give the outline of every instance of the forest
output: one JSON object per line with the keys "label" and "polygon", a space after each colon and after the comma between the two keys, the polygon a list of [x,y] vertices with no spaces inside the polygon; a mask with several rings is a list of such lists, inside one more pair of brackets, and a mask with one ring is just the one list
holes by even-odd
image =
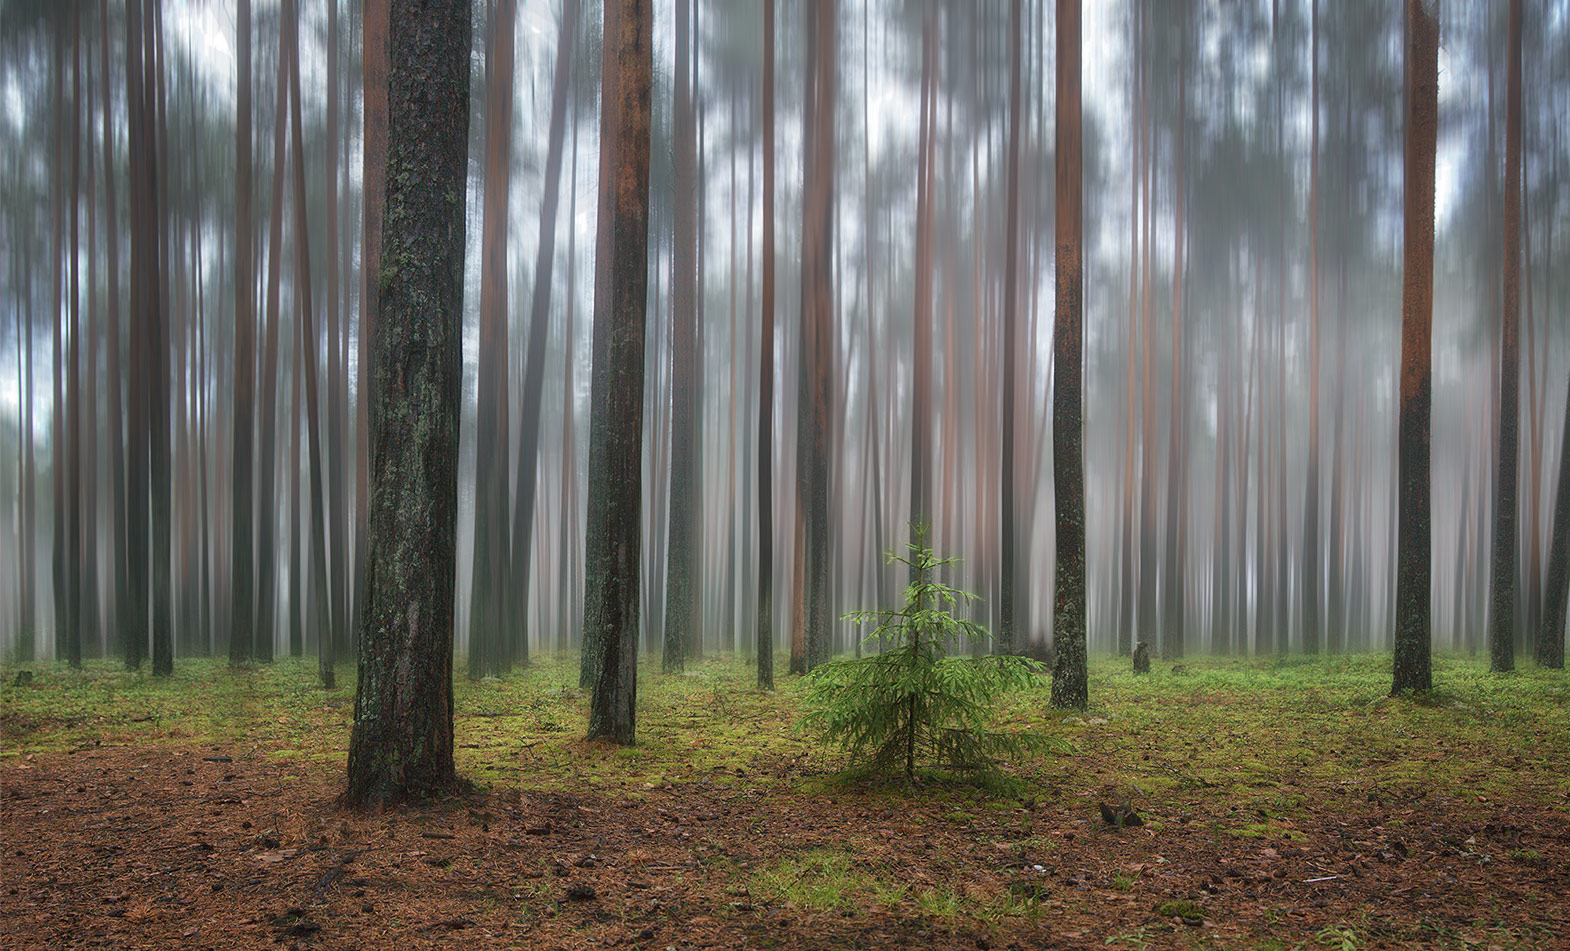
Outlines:
{"label": "forest", "polygon": [[0,947],[1078,948],[1561,948],[1570,937],[1570,684],[1564,671],[1570,540],[1570,1],[1370,0],[0,0],[0,382]]}

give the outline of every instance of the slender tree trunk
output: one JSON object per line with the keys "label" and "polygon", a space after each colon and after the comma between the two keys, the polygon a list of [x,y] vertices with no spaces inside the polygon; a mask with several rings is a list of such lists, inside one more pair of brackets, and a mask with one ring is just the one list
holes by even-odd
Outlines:
{"label": "slender tree trunk", "polygon": [[571,77],[573,44],[567,39],[576,33],[577,0],[566,0],[553,79],[551,117],[540,220],[540,229],[530,309],[530,325],[524,370],[518,455],[515,464],[514,519],[512,529],[513,576],[517,587],[511,617],[521,639],[521,661],[529,663],[526,613],[533,572],[531,558],[535,500],[538,471],[538,449],[552,273],[555,257],[554,246],[566,116],[568,82]]}
{"label": "slender tree trunk", "polygon": [[232,505],[233,549],[230,561],[233,608],[229,640],[229,661],[232,666],[246,663],[252,655],[253,625],[253,510],[252,505],[255,367],[254,267],[252,210],[251,97],[251,0],[238,0],[236,16],[237,73],[236,128],[237,132],[235,248],[234,268],[233,467]]}
{"label": "slender tree trunk", "polygon": [[1310,226],[1308,279],[1310,304],[1309,394],[1309,416],[1302,548],[1303,652],[1318,655],[1322,647],[1321,593],[1323,556],[1320,539],[1320,439],[1319,432],[1321,340],[1320,321],[1319,220],[1319,0],[1311,0],[1311,118],[1310,181],[1308,203]]}
{"label": "slender tree trunk", "polygon": [[822,0],[810,6],[809,28],[814,32],[815,55],[806,81],[811,125],[806,162],[803,204],[802,310],[803,343],[802,362],[804,439],[798,448],[798,463],[805,506],[805,590],[806,663],[809,670],[828,659],[830,647],[829,612],[830,556],[829,533],[829,473],[832,467],[830,410],[833,372],[833,210],[838,3]]}
{"label": "slender tree trunk", "polygon": [[[508,593],[512,586],[508,531],[510,473],[508,297],[507,271],[512,143],[516,0],[502,0],[492,6],[486,67],[485,161],[481,258],[480,342],[477,398],[475,518],[468,665],[470,679],[503,674],[511,665],[510,633],[522,625],[523,640],[527,642],[526,596],[508,618]],[[513,541],[523,563],[528,564],[526,537]]]}
{"label": "slender tree trunk", "polygon": [[65,656],[71,668],[80,669],[82,661],[82,603],[84,595],[82,583],[84,553],[82,483],[82,407],[81,340],[84,327],[81,313],[80,236],[81,138],[83,120],[82,99],[80,4],[71,4],[72,65],[72,90],[70,111],[70,184],[68,196],[70,269],[70,322],[67,361],[66,446],[66,498],[55,501],[66,508],[68,537],[62,540],[67,560],[67,621],[65,627]]}
{"label": "slender tree trunk", "polygon": [[917,213],[913,365],[910,522],[911,531],[929,527],[933,516],[930,477],[930,436],[932,429],[931,391],[932,355],[932,254],[931,250],[934,119],[935,115],[936,15],[929,6],[925,16],[923,34],[921,111],[918,152]]}
{"label": "slender tree trunk", "polygon": [[331,596],[328,563],[323,455],[318,394],[320,367],[317,351],[318,340],[311,290],[306,183],[300,98],[298,27],[295,0],[283,0],[285,42],[289,48],[290,74],[290,135],[293,142],[293,172],[295,197],[293,222],[295,259],[294,295],[301,322],[302,346],[300,365],[304,378],[306,425],[309,453],[308,466],[311,500],[312,542],[310,558],[315,590],[313,622],[318,635],[319,675],[324,688],[334,687],[335,640],[342,634],[333,628],[329,601]]}
{"label": "slender tree trunk", "polygon": [[1053,435],[1054,484],[1057,509],[1057,571],[1054,620],[1055,654],[1051,702],[1058,708],[1084,708],[1088,702],[1086,659],[1086,553],[1082,384],[1084,355],[1083,304],[1081,81],[1081,0],[1058,0],[1057,9],[1056,224],[1056,323],[1054,336]]}
{"label": "slender tree trunk", "polygon": [[1000,621],[996,640],[999,653],[1012,653],[1015,648],[1015,584],[1016,578],[1015,505],[1015,405],[1016,369],[1020,356],[1017,343],[1019,317],[1019,168],[1021,160],[1021,120],[1025,107],[1021,100],[1023,9],[1022,0],[1011,0],[1008,189],[1005,242],[1003,330],[1003,362],[999,524],[1000,560]]}
{"label": "slender tree trunk", "polygon": [[772,477],[773,469],[775,253],[774,233],[775,63],[775,0],[763,0],[763,79],[762,210],[761,343],[759,355],[758,472],[758,549],[757,673],[759,689],[773,690],[774,686],[773,668],[774,652],[773,619],[774,546]]}
{"label": "slender tree trunk", "polygon": [[591,416],[588,578],[585,611],[587,638],[597,648],[588,736],[626,745],[634,742],[638,621],[643,387],[649,194],[650,91],[652,84],[652,16],[648,0],[623,0],[606,37],[602,98],[602,138],[613,129],[611,157],[601,174],[602,206],[612,212],[599,219],[610,253],[601,259],[609,299],[596,298],[594,380]]}
{"label": "slender tree trunk", "polygon": [[356,639],[363,629],[370,576],[368,535],[370,492],[369,482],[370,462],[371,395],[374,388],[374,347],[379,290],[381,251],[381,221],[385,196],[385,168],[387,148],[387,57],[391,0],[364,0],[361,24],[362,116],[363,127],[359,325],[357,329],[356,441],[354,617]]}
{"label": "slender tree trunk", "polygon": [[1406,10],[1408,30],[1406,93],[1406,118],[1402,357],[1400,381],[1398,535],[1395,647],[1392,692],[1431,689],[1430,639],[1431,553],[1430,537],[1429,438],[1431,403],[1431,329],[1434,223],[1434,195],[1438,73],[1437,69],[1438,21],[1422,0],[1408,0]]}
{"label": "slender tree trunk", "polygon": [[697,455],[700,421],[694,398],[700,383],[695,374],[699,343],[696,330],[697,286],[696,258],[697,210],[697,154],[693,104],[693,81],[692,0],[675,0],[675,71],[672,134],[674,145],[674,216],[673,273],[671,282],[673,338],[671,403],[672,407],[667,570],[662,669],[669,673],[682,671],[689,641],[699,627],[695,619],[700,609],[693,592],[702,570],[697,560],[701,497],[696,494],[693,483],[703,462]]}
{"label": "slender tree trunk", "polygon": [[257,623],[254,635],[255,657],[261,662],[271,662],[274,655],[278,565],[274,541],[278,525],[277,510],[278,475],[276,465],[278,437],[278,360],[282,258],[283,201],[286,188],[287,140],[289,107],[289,45],[280,41],[274,116],[273,178],[270,204],[264,337],[260,389],[261,422],[258,431],[261,441],[257,471],[261,483],[257,509],[258,526],[256,550],[259,554],[257,577]]}
{"label": "slender tree trunk", "polygon": [[1567,399],[1560,449],[1559,468],[1550,542],[1543,622],[1536,644],[1535,659],[1540,666],[1556,669],[1564,668],[1564,656],[1567,604],[1570,600],[1570,398]]}
{"label": "slender tree trunk", "polygon": [[1185,571],[1186,539],[1180,517],[1186,509],[1187,500],[1183,492],[1187,462],[1184,434],[1186,429],[1185,394],[1183,387],[1183,366],[1184,338],[1182,326],[1185,238],[1185,205],[1187,186],[1185,170],[1187,109],[1188,7],[1184,6],[1183,20],[1179,26],[1182,36],[1178,79],[1179,101],[1174,161],[1173,273],[1171,327],[1171,386],[1167,488],[1161,653],[1166,659],[1183,657],[1185,642]]}
{"label": "slender tree trunk", "polygon": [[[129,591],[129,553],[127,536],[126,459],[127,433],[123,417],[123,388],[121,378],[121,338],[119,279],[119,230],[116,219],[117,193],[114,169],[114,126],[110,90],[108,0],[101,0],[99,10],[100,26],[100,75],[103,104],[103,157],[105,190],[106,290],[108,313],[106,367],[108,438],[110,457],[113,583],[114,587],[113,629],[123,657],[130,658],[129,639],[134,628],[129,610],[132,600]],[[24,520],[23,560],[30,563],[30,518]],[[28,440],[27,480],[31,482],[31,436]],[[30,399],[23,429],[31,434]],[[23,605],[31,605],[31,588],[23,591]],[[24,634],[28,633],[30,622],[28,610],[24,607]],[[23,493],[24,502],[30,501],[30,488]]]}
{"label": "slender tree trunk", "polygon": [[1490,669],[1496,673],[1514,670],[1518,530],[1519,352],[1522,157],[1521,148],[1522,101],[1521,80],[1523,3],[1519,0],[1510,0],[1508,37],[1503,272],[1503,311],[1501,325],[1500,397],[1498,423],[1499,438],[1496,477],[1492,566],[1490,593]]}

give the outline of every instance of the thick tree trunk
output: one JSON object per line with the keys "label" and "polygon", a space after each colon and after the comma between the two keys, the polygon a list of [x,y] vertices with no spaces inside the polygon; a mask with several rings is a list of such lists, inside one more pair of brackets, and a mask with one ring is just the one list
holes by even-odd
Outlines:
{"label": "thick tree trunk", "polygon": [[[600,263],[605,280],[597,287],[589,464],[588,585],[585,603],[586,639],[597,647],[588,736],[627,745],[634,742],[639,605],[638,592],[641,515],[642,404],[644,388],[644,327],[647,287],[647,228],[649,208],[650,91],[652,84],[652,18],[649,0],[621,0],[606,39],[602,94],[602,135],[614,129],[612,159],[601,171],[602,207],[611,211],[599,223],[610,253]],[[607,299],[598,298],[601,288],[611,292]]]}
{"label": "thick tree trunk", "polygon": [[371,419],[372,487],[368,559],[370,578],[359,643],[360,657],[345,802],[355,807],[374,807],[441,794],[454,786],[452,681],[458,439],[460,413],[464,221],[470,93],[471,10],[469,0],[393,0],[388,50],[386,186],[380,243],[390,265],[379,276]]}
{"label": "thick tree trunk", "polygon": [[1054,339],[1053,440],[1054,481],[1057,510],[1057,566],[1054,621],[1055,654],[1051,701],[1058,708],[1084,708],[1088,702],[1086,659],[1086,552],[1082,384],[1084,355],[1083,302],[1081,79],[1081,0],[1057,0],[1057,29],[1056,209],[1056,313]]}
{"label": "thick tree trunk", "polygon": [[1431,393],[1431,337],[1434,225],[1434,198],[1438,76],[1437,66],[1438,20],[1423,0],[1407,0],[1406,128],[1402,348],[1400,387],[1396,618],[1392,692],[1431,689],[1431,570],[1429,473]]}

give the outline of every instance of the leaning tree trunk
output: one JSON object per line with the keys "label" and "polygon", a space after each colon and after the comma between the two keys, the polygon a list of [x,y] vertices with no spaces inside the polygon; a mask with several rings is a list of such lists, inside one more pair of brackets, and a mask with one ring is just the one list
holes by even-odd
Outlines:
{"label": "leaning tree trunk", "polygon": [[367,597],[359,640],[360,658],[345,803],[368,808],[440,794],[454,787],[452,679],[457,495],[458,424],[460,411],[463,272],[472,25],[469,0],[394,0],[391,6],[387,88],[388,120],[385,197],[381,244],[387,264],[379,278],[370,443],[372,458]]}
{"label": "leaning tree trunk", "polygon": [[1406,126],[1403,297],[1398,466],[1397,584],[1392,692],[1431,689],[1431,568],[1429,467],[1430,457],[1432,280],[1433,270],[1435,155],[1437,127],[1437,67],[1438,21],[1421,0],[1407,0],[1408,34],[1406,92]]}

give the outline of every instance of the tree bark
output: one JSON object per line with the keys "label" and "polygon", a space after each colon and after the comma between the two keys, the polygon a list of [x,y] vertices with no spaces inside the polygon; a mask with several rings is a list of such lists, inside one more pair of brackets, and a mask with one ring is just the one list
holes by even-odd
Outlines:
{"label": "tree bark", "polygon": [[774,578],[773,486],[774,344],[775,314],[774,161],[775,133],[775,0],[763,0],[763,78],[762,209],[761,343],[759,355],[758,472],[758,549],[757,673],[759,689],[773,690],[774,686],[773,582]]}
{"label": "tree bark", "polygon": [[1055,652],[1051,700],[1054,707],[1081,709],[1088,704],[1086,657],[1086,554],[1082,380],[1084,355],[1083,304],[1081,77],[1081,0],[1057,0],[1056,183],[1056,313],[1054,339],[1053,440],[1054,483],[1057,509],[1057,556],[1054,631]]}
{"label": "tree bark", "polygon": [[649,0],[622,0],[607,36],[602,95],[602,136],[612,131],[612,160],[601,171],[602,208],[610,209],[599,225],[610,253],[600,260],[604,278],[597,288],[591,417],[587,590],[585,605],[586,639],[597,647],[588,736],[630,746],[634,741],[639,606],[638,591],[641,520],[641,478],[645,311],[648,273],[647,240],[652,69],[652,20]]}
{"label": "tree bark", "polygon": [[388,51],[386,185],[381,236],[386,265],[379,274],[371,419],[372,489],[368,554],[370,578],[359,641],[360,659],[345,804],[365,808],[442,794],[454,786],[452,706],[453,611],[456,550],[458,423],[460,414],[464,220],[469,115],[471,22],[469,0],[392,0]]}
{"label": "tree bark", "polygon": [[1522,172],[1521,132],[1522,122],[1522,0],[1510,0],[1508,36],[1503,267],[1503,306],[1501,332],[1497,452],[1489,631],[1490,669],[1494,672],[1513,671],[1517,588],[1518,536],[1519,350]]}
{"label": "tree bark", "polygon": [[1431,567],[1429,478],[1431,394],[1431,337],[1438,73],[1437,69],[1438,19],[1424,0],[1407,0],[1406,122],[1403,297],[1398,467],[1397,579],[1392,693],[1431,689]]}

